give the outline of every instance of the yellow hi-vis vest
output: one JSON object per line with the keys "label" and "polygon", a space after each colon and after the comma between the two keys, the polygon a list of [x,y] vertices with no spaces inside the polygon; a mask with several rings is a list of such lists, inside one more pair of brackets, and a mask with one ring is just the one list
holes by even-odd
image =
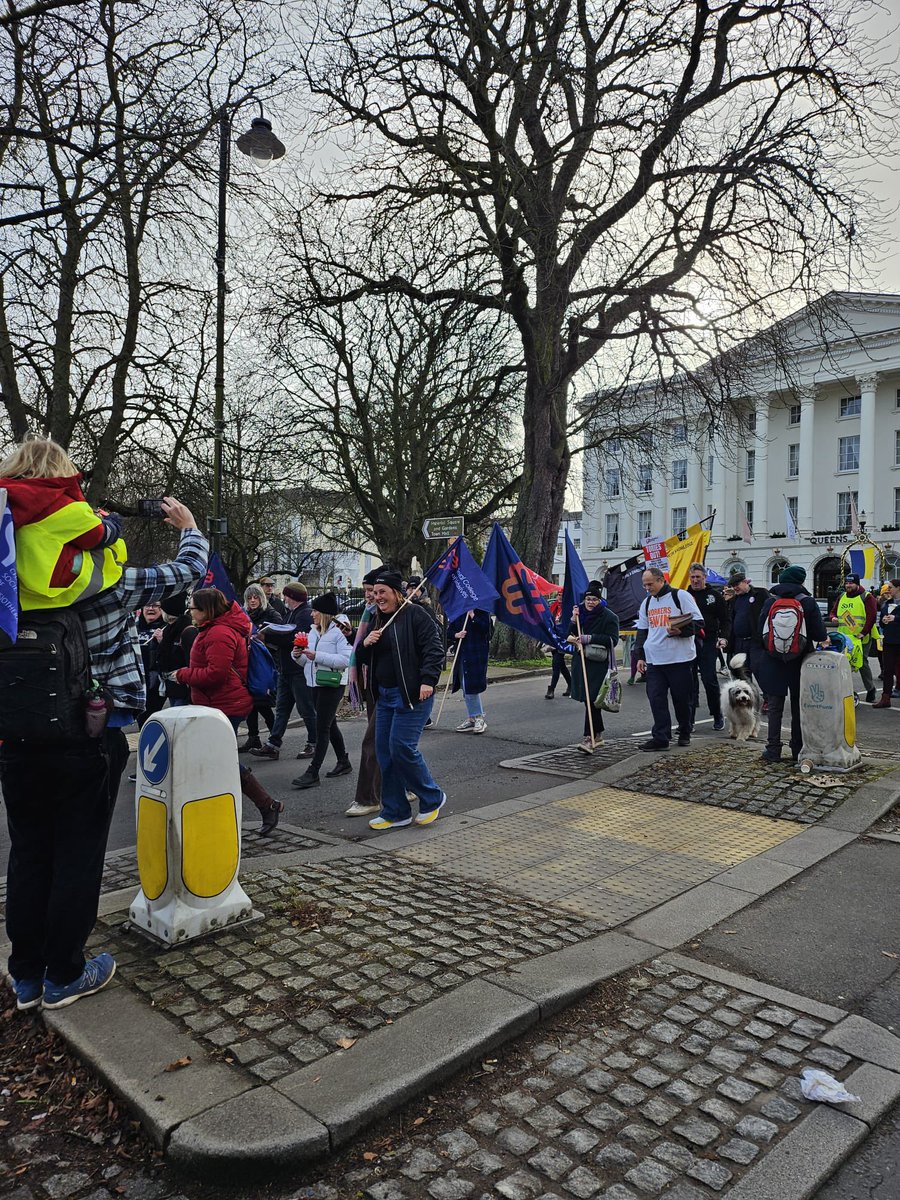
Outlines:
{"label": "yellow hi-vis vest", "polygon": [[112,587],[121,577],[127,554],[124,540],[120,539],[108,546],[76,553],[73,564],[74,579],[64,587],[51,586],[50,581],[56,568],[62,547],[96,526],[98,518],[87,503],[76,501],[65,505],[42,519],[16,527],[16,569],[19,587],[19,604],[23,611],[67,606]]}
{"label": "yellow hi-vis vest", "polygon": [[838,603],[836,612],[839,632],[844,633],[851,641],[853,647],[850,657],[851,668],[858,670],[862,664],[864,655],[864,649],[869,643],[869,634],[863,639],[862,634],[866,619],[865,595],[848,596],[845,592]]}

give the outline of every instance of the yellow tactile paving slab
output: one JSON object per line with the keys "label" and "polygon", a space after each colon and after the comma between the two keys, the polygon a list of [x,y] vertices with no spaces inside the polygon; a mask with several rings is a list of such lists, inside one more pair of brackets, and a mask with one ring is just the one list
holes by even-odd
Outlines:
{"label": "yellow tactile paving slab", "polygon": [[451,874],[493,882],[513,892],[613,925],[627,920],[720,873],[724,869],[794,837],[803,829],[790,822],[609,787],[604,787],[492,821],[397,851],[399,858],[439,866]]}

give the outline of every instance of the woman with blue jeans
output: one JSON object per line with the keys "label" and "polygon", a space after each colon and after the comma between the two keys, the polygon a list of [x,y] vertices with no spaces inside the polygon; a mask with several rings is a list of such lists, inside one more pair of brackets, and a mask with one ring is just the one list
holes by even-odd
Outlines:
{"label": "woman with blue jeans", "polygon": [[377,610],[371,629],[356,652],[359,660],[367,662],[376,696],[376,753],[382,777],[380,814],[369,822],[371,828],[381,831],[410,825],[413,820],[407,790],[419,797],[419,811],[414,823],[424,825],[434,822],[447,797],[434,781],[417,745],[431,712],[434,692],[443,665],[444,653],[439,627],[422,606],[404,601],[399,573],[386,571],[376,577],[372,593]]}
{"label": "woman with blue jeans", "polygon": [[448,628],[449,638],[460,643],[454,659],[452,689],[454,693],[461,688],[468,718],[456,728],[458,732],[484,733],[487,728],[482,698],[487,686],[487,667],[491,630],[491,617],[486,611],[474,609],[451,622]]}

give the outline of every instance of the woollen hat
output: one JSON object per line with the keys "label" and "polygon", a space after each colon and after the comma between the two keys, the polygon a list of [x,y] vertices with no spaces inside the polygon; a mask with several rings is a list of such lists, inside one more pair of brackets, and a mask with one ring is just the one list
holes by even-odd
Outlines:
{"label": "woollen hat", "polygon": [[848,573],[845,577],[844,583],[854,583],[858,585],[862,582],[859,575],[855,573]]}
{"label": "woollen hat", "polygon": [[171,596],[167,597],[160,602],[160,607],[165,614],[176,618],[185,615],[186,609],[188,592],[183,591]]}
{"label": "woollen hat", "polygon": [[390,588],[398,592],[402,590],[403,579],[399,572],[390,570],[382,570],[377,575],[373,582],[376,584],[381,584]]}
{"label": "woollen hat", "polygon": [[799,565],[790,565],[779,573],[779,583],[804,585],[807,575],[806,569]]}
{"label": "woollen hat", "polygon": [[327,592],[315,598],[311,601],[310,606],[314,611],[334,617],[338,614],[339,607],[336,595],[332,592]]}
{"label": "woollen hat", "polygon": [[598,580],[593,580],[588,585],[583,595],[596,597],[602,599],[602,585]]}
{"label": "woollen hat", "polygon": [[379,575],[383,573],[387,569],[382,566],[375,567],[363,576],[362,583],[365,585],[373,585],[376,581]]}
{"label": "woollen hat", "polygon": [[308,598],[308,591],[305,585],[299,582],[289,582],[282,587],[282,595],[301,601],[306,601]]}

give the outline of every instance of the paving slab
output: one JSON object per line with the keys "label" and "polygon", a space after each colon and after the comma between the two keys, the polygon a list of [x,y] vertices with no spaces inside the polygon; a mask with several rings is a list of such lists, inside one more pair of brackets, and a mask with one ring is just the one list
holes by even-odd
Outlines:
{"label": "paving slab", "polygon": [[709,881],[686,892],[625,926],[624,931],[634,937],[667,948],[674,948],[757,899],[757,894]]}
{"label": "paving slab", "polygon": [[842,1104],[840,1109],[866,1123],[872,1130],[900,1098],[900,1072],[890,1071],[869,1062],[864,1062],[844,1080],[844,1085],[851,1094],[859,1096],[859,1100]]}
{"label": "paving slab", "polygon": [[855,840],[856,835],[852,832],[815,827],[803,831],[802,835],[762,852],[760,857],[803,868],[810,867]]}
{"label": "paving slab", "polygon": [[848,1016],[829,1033],[827,1044],[838,1048],[853,1055],[892,1071],[900,1072],[900,1038],[869,1020],[854,1014]]}
{"label": "paving slab", "polygon": [[503,1042],[522,1033],[539,1019],[539,1005],[484,980],[475,980],[431,1004],[410,1013],[396,1026],[380,1029],[350,1049],[329,1059],[327,1071],[315,1064],[276,1081],[275,1086],[282,1095],[305,1109],[329,1131],[332,1148],[344,1143],[360,1129]]}

